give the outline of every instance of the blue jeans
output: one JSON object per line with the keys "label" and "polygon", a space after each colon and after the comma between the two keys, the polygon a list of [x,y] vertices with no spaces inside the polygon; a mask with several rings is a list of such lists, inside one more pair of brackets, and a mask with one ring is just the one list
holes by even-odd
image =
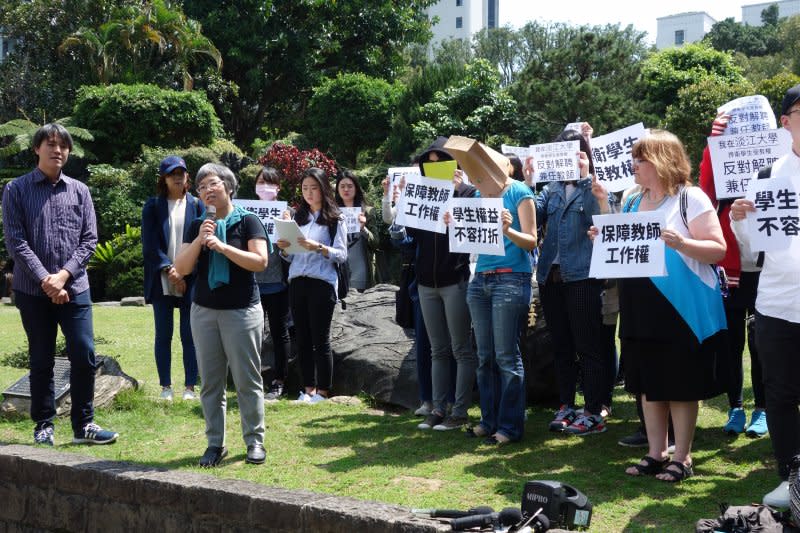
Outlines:
{"label": "blue jeans", "polygon": [[60,326],[66,342],[67,355],[70,362],[71,421],[74,434],[79,434],[84,426],[93,421],[93,403],[96,365],[90,292],[86,291],[73,296],[67,304],[55,305],[49,298],[30,295],[19,291],[15,292],[15,300],[29,344],[31,408],[31,417],[37,429],[53,425],[56,413],[53,373],[57,331]]}
{"label": "blue jeans", "polygon": [[152,299],[155,324],[155,359],[161,387],[171,386],[171,348],[174,325],[174,309],[179,309],[180,332],[183,354],[183,362],[185,378],[184,383],[186,387],[193,387],[197,384],[198,370],[190,323],[190,312],[191,302],[188,297],[179,297],[163,295]]}
{"label": "blue jeans", "polygon": [[523,364],[518,343],[521,316],[528,312],[531,296],[530,273],[476,274],[468,289],[467,298],[476,339],[478,356],[477,380],[480,394],[481,425],[489,433],[498,432],[512,440],[521,440],[524,429],[525,393]]}

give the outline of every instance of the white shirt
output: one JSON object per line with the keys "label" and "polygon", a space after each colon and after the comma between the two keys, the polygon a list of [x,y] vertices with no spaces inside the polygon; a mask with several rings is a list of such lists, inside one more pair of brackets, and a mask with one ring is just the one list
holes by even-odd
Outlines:
{"label": "white shirt", "polygon": [[[185,213],[186,205],[185,198],[181,198],[176,200],[168,199],[169,229],[169,241],[167,244],[167,255],[171,263],[174,263],[175,258],[183,240],[183,233],[185,221]],[[162,271],[161,275],[162,289],[164,295],[179,296],[183,296],[182,292],[177,290],[169,281],[168,275]]]}
{"label": "white shirt", "polygon": [[[800,324],[800,237],[794,237],[787,249],[766,253],[759,281],[756,303],[756,309],[760,314]],[[796,190],[800,190],[800,158],[792,151],[775,162],[772,167],[771,177],[788,177],[792,182]],[[739,221],[732,221],[731,226],[739,242],[749,243],[746,218]],[[757,179],[757,175],[753,175],[753,180]]]}

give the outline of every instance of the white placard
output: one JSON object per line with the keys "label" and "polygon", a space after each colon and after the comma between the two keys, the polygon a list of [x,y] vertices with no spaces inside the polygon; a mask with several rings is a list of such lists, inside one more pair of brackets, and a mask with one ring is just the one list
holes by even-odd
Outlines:
{"label": "white placard", "polygon": [[348,234],[360,233],[361,229],[361,226],[358,219],[362,211],[362,207],[354,207],[350,208],[346,207],[339,207],[340,210],[345,218],[345,222]]}
{"label": "white placard", "polygon": [[569,123],[564,127],[564,131],[570,130],[578,132],[578,133],[582,134],[582,129],[584,122],[572,122],[574,123]]}
{"label": "white placard", "polygon": [[593,139],[592,140],[592,155],[595,171],[598,181],[604,185],[609,192],[617,192],[625,190],[634,185],[634,178],[631,151],[633,144],[646,135],[645,129],[642,122]]}
{"label": "white placard", "polygon": [[277,239],[275,229],[274,219],[280,219],[285,211],[289,208],[286,201],[270,201],[256,200],[234,199],[233,204],[241,207],[244,209],[257,215],[265,227],[269,240],[274,243]]}
{"label": "white placard", "polygon": [[284,250],[290,254],[310,253],[310,251],[298,244],[298,238],[305,236],[300,229],[296,221],[290,220],[275,219],[276,238],[288,241],[290,246]]}
{"label": "white placard", "polygon": [[530,147],[524,147],[516,146],[501,144],[501,150],[504,155],[509,153],[517,156],[521,161],[524,164],[526,160],[531,154]]}
{"label": "white placard", "polygon": [[730,115],[724,135],[733,135],[777,129],[776,118],[767,98],[761,95],[753,95],[735,99],[718,108],[718,113],[724,113]]}
{"label": "white placard", "polygon": [[537,183],[556,181],[563,181],[576,180],[580,178],[579,159],[577,154],[580,149],[580,143],[576,140],[533,145],[530,148],[534,173]]}
{"label": "white placard", "polygon": [[504,256],[505,252],[502,228],[502,218],[503,202],[502,198],[452,198],[448,210],[451,214],[452,221],[449,227],[449,251],[453,253],[472,253]]}
{"label": "white placard", "polygon": [[759,180],[753,180],[747,194],[747,198],[755,203],[756,211],[747,213],[747,225],[751,250],[768,252],[788,249],[792,240],[797,238],[800,233],[800,212],[797,192],[790,177],[783,176]]}
{"label": "white placard", "polygon": [[764,131],[731,135],[708,137],[707,141],[713,169],[716,195],[717,199],[744,197],[755,173],[771,164],[784,155],[790,152],[792,143],[791,134],[783,128]]}
{"label": "white placard", "polygon": [[643,212],[601,215],[593,215],[593,225],[599,229],[599,234],[594,238],[590,268],[590,277],[602,279],[613,278],[656,277],[666,275],[664,241],[660,238],[662,229],[666,227],[665,216],[661,210]]}
{"label": "white placard", "polygon": [[428,178],[418,175],[406,175],[406,182],[397,204],[397,214],[395,223],[399,225],[442,233],[446,233],[446,227],[443,221],[443,216],[453,195],[454,187],[452,181]]}
{"label": "white placard", "polygon": [[398,185],[404,176],[413,175],[421,175],[418,165],[413,167],[392,167],[388,169],[389,185],[387,193],[387,197],[391,198],[392,191],[394,190],[394,186]]}

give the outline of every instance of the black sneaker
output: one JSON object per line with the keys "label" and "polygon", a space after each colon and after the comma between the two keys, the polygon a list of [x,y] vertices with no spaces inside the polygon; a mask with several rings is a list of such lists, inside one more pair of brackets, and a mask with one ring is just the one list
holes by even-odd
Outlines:
{"label": "black sneaker", "polygon": [[647,435],[643,432],[641,430],[637,430],[636,433],[627,436],[622,438],[618,441],[618,445],[625,447],[648,447],[648,442]]}
{"label": "black sneaker", "polygon": [[34,430],[34,444],[50,446],[54,446],[54,427],[49,425]]}
{"label": "black sneaker", "polygon": [[284,391],[284,387],[283,383],[273,380],[271,384],[267,393],[263,399],[272,401],[280,399],[283,395]]}
{"label": "black sneaker", "polygon": [[462,417],[450,415],[451,416],[446,417],[442,422],[433,426],[432,429],[438,431],[445,431],[459,429],[469,423],[469,419],[466,417]]}
{"label": "black sneaker", "polygon": [[434,411],[429,415],[428,415],[422,423],[418,424],[417,428],[425,430],[430,429],[442,423],[444,419],[443,415],[436,411]]}

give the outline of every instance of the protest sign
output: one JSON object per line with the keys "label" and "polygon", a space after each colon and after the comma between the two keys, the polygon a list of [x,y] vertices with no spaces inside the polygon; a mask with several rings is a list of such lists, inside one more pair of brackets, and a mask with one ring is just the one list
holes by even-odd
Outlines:
{"label": "protest sign", "polygon": [[397,206],[397,215],[394,223],[399,225],[442,233],[446,233],[446,227],[443,221],[443,217],[453,193],[454,187],[452,181],[439,180],[416,175],[407,175],[405,185],[401,193]]}
{"label": "protest sign", "polygon": [[530,146],[532,162],[537,183],[556,181],[576,180],[580,178],[580,173],[577,154],[580,149],[580,141],[564,141]]}
{"label": "protest sign", "polygon": [[642,123],[639,123],[593,139],[591,140],[592,154],[597,180],[611,192],[617,192],[622,191],[634,185],[633,168],[631,152],[632,147],[637,141],[645,136],[645,129]]}
{"label": "protest sign", "polygon": [[569,123],[565,126],[564,131],[570,130],[575,131],[582,134],[582,129],[584,122],[572,122],[574,123]]}
{"label": "protest sign", "polygon": [[275,229],[274,219],[281,219],[283,212],[287,210],[287,201],[270,201],[254,200],[234,199],[233,204],[241,207],[244,209],[257,215],[264,226],[271,242],[277,240]]}
{"label": "protest sign", "polygon": [[501,214],[503,209],[503,198],[453,198],[448,209],[451,214],[452,220],[449,230],[449,250],[453,253],[473,253],[505,256]]}
{"label": "protest sign", "polygon": [[345,222],[348,234],[360,233],[361,229],[361,226],[358,220],[359,216],[362,212],[362,207],[354,207],[350,208],[346,207],[339,207],[340,210],[345,218]]}
{"label": "protest sign", "polygon": [[797,239],[800,232],[800,212],[797,191],[788,175],[769,179],[753,180],[746,197],[753,202],[757,211],[747,213],[747,226],[751,250],[768,252],[788,249],[793,239]]}
{"label": "protest sign", "polygon": [[403,177],[409,175],[420,175],[420,170],[418,166],[411,167],[390,167],[387,172],[389,179],[388,196],[390,199],[394,186],[398,185]]}
{"label": "protest sign", "polygon": [[601,215],[593,215],[593,225],[599,229],[599,234],[594,238],[590,268],[590,277],[602,279],[613,278],[657,277],[666,275],[664,241],[660,238],[662,229],[665,228],[665,217],[663,211],[646,211],[648,212]]}
{"label": "protest sign", "polygon": [[717,113],[724,113],[730,116],[725,130],[724,135],[735,135],[777,129],[776,117],[769,102],[763,95],[752,95],[735,99],[719,107]]}
{"label": "protest sign", "polygon": [[449,161],[429,162],[423,163],[423,169],[425,177],[446,180],[452,180],[458,165],[455,160],[447,160]]}
{"label": "protest sign", "polygon": [[791,135],[785,129],[780,129],[731,135],[708,137],[708,146],[713,168],[715,188],[717,199],[744,197],[755,173],[768,166],[791,150]]}
{"label": "protest sign", "polygon": [[524,165],[526,159],[531,155],[530,147],[524,147],[501,144],[501,150],[503,154],[512,154],[517,156],[521,161]]}

